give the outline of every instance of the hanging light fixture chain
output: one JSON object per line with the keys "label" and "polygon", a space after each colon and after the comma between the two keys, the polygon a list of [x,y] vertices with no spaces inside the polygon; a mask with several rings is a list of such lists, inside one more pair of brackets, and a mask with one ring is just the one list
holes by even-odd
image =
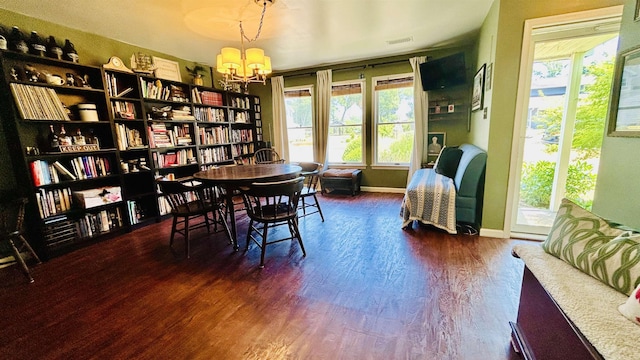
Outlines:
{"label": "hanging light fixture chain", "polygon": [[262,11],[259,26],[256,35],[253,39],[249,39],[246,35],[243,28],[242,23],[242,21],[240,21],[240,29],[242,37],[248,41],[246,42],[251,42],[255,41],[259,38],[263,24],[263,22],[266,10],[267,4],[267,0],[264,0],[263,7]]}

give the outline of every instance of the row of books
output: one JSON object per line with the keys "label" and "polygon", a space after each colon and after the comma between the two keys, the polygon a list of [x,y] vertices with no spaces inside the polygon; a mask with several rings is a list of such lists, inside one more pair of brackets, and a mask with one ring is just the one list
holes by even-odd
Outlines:
{"label": "row of books", "polygon": [[43,219],[68,211],[73,204],[72,193],[70,188],[62,188],[60,189],[52,189],[48,190],[44,189],[40,189],[36,194],[36,200],[40,216]]}
{"label": "row of books", "polygon": [[248,111],[240,111],[230,110],[230,113],[231,121],[237,123],[250,123],[251,119],[250,115]]}
{"label": "row of books", "polygon": [[249,98],[241,97],[232,97],[230,100],[230,106],[233,107],[237,108],[250,109],[251,105],[250,100]]}
{"label": "row of books", "polygon": [[245,144],[233,144],[232,147],[232,154],[234,158],[238,156],[243,155],[249,154],[254,152],[254,144],[252,143],[247,143]]}
{"label": "row of books", "polygon": [[165,168],[173,166],[185,165],[197,163],[194,156],[193,149],[183,149],[174,152],[160,153],[154,152],[153,154],[154,166],[157,168]]}
{"label": "row of books", "polygon": [[54,90],[50,88],[14,83],[9,85],[22,119],[43,120],[53,120],[66,121],[70,120],[67,112],[64,106]]}
{"label": "row of books", "polygon": [[30,163],[30,168],[33,182],[35,186],[40,186],[59,183],[66,180],[90,179],[102,176],[106,176],[111,174],[110,162],[108,158],[93,156],[81,156],[67,160],[64,164],[59,161],[49,162],[45,160],[35,160]]}
{"label": "row of books", "polygon": [[179,102],[189,102],[189,99],[186,95],[181,87],[171,84],[165,85],[160,79],[152,80],[148,80],[140,77],[141,86],[143,97],[150,99],[155,99]]}
{"label": "row of books", "polygon": [[207,105],[214,106],[223,106],[223,98],[222,93],[215,92],[209,91],[201,91],[197,88],[192,88],[192,98],[194,103]]}
{"label": "row of books", "polygon": [[194,111],[195,119],[202,122],[226,122],[225,109],[215,108],[209,108],[195,107]]}
{"label": "row of books", "polygon": [[78,230],[78,234],[83,238],[91,237],[103,233],[122,227],[123,225],[120,206],[110,209],[105,209],[95,213],[88,213],[77,221]]}
{"label": "row of books", "polygon": [[220,126],[214,126],[212,127],[200,128],[198,129],[200,141],[200,144],[205,145],[213,145],[229,143],[229,138],[228,127]]}
{"label": "row of books", "polygon": [[183,106],[179,108],[173,108],[170,112],[170,118],[173,120],[196,120],[196,118],[192,115],[191,110],[191,108],[187,106]]}
{"label": "row of books", "polygon": [[136,201],[128,200],[127,204],[129,223],[133,225],[136,224],[140,223],[141,220],[145,218],[144,210],[142,206]]}
{"label": "row of books", "polygon": [[230,160],[229,151],[228,147],[224,146],[225,147],[218,147],[203,149],[199,150],[201,161],[204,164],[221,162]]}
{"label": "row of books", "polygon": [[231,136],[232,142],[252,142],[253,140],[253,133],[251,129],[232,129]]}
{"label": "row of books", "polygon": [[[106,75],[106,81],[109,97],[122,97],[134,91],[132,87],[126,87],[123,89],[120,88],[118,83],[117,76],[108,72],[104,75]],[[138,95],[130,94],[135,97]]]}
{"label": "row of books", "polygon": [[167,129],[167,124],[158,122],[159,123],[154,123],[148,126],[149,140],[149,146],[156,148],[171,147],[178,146],[191,145],[193,142],[190,131],[190,125],[186,124],[176,125]]}
{"label": "row of books", "polygon": [[126,150],[140,148],[145,148],[144,140],[142,139],[142,135],[138,129],[132,128],[124,124],[116,123],[115,126],[117,138],[117,146],[119,150]]}
{"label": "row of books", "polygon": [[127,101],[112,101],[111,104],[113,113],[115,118],[120,119],[134,119],[138,118],[136,109],[134,103]]}

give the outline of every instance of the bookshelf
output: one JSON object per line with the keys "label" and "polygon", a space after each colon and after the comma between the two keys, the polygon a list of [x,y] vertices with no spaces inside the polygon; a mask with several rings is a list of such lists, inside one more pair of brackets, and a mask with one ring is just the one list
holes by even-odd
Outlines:
{"label": "bookshelf", "polygon": [[[18,191],[30,199],[27,217],[33,245],[44,258],[56,256],[92,242],[159,220],[168,212],[168,206],[157,190],[154,178],[171,174],[177,178],[189,176],[201,169],[237,162],[250,163],[254,151],[263,146],[260,99],[256,96],[227,92],[214,88],[160,79],[148,75],[98,67],[7,51],[0,51],[2,77],[1,96],[1,114],[12,156],[14,174],[20,187]],[[49,137],[52,128],[58,138],[54,145]],[[96,197],[112,199],[94,206]],[[59,76],[48,82],[47,74]],[[96,195],[106,190],[108,194]]]}
{"label": "bookshelf", "polygon": [[[119,199],[122,186],[118,167],[119,156],[109,115],[109,106],[106,100],[102,68],[24,54],[2,51],[0,55],[3,82],[2,101],[2,119],[12,156],[12,160],[20,195],[28,196],[30,200],[26,219],[32,242],[38,252],[46,258],[99,238],[126,230],[126,224],[123,217],[124,205]],[[107,188],[113,196],[96,206],[87,206],[83,194],[93,193],[97,194]]]}

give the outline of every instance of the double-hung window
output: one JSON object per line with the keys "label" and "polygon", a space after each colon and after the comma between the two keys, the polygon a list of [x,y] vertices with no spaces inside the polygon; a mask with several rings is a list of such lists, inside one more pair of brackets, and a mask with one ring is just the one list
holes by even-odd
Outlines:
{"label": "double-hung window", "polygon": [[303,86],[305,87],[288,88],[284,90],[286,114],[287,132],[289,152],[287,156],[287,161],[298,162],[306,162],[313,161],[313,131],[313,86]]}
{"label": "double-hung window", "polygon": [[415,128],[413,78],[412,74],[397,75],[373,78],[374,126],[374,152],[373,166],[408,166],[410,162]]}
{"label": "double-hung window", "polygon": [[329,164],[364,164],[364,136],[363,132],[364,116],[364,80],[357,80],[332,83],[330,115],[327,156]]}

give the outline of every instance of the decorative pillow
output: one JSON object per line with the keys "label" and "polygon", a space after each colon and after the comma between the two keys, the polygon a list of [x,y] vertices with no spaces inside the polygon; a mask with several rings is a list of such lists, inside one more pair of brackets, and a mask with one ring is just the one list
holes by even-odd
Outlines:
{"label": "decorative pillow", "polygon": [[640,283],[640,234],[634,234],[630,232],[626,232],[607,243],[599,247],[596,252],[591,253],[587,259],[590,265],[589,274],[615,289],[629,296]]}
{"label": "decorative pillow", "polygon": [[620,313],[633,322],[638,325],[640,325],[640,284],[633,291],[625,303],[619,306],[618,309]]}
{"label": "decorative pillow", "polygon": [[450,178],[454,178],[456,174],[458,167],[463,151],[456,147],[444,147],[441,151],[437,160],[435,167],[435,172],[442,175]]}
{"label": "decorative pillow", "polygon": [[543,249],[548,253],[568,263],[586,273],[590,274],[588,256],[598,250],[597,249],[625,231],[611,227],[607,221],[583,209],[579,206],[567,199],[563,199],[559,208],[550,232],[546,240],[542,244]]}

